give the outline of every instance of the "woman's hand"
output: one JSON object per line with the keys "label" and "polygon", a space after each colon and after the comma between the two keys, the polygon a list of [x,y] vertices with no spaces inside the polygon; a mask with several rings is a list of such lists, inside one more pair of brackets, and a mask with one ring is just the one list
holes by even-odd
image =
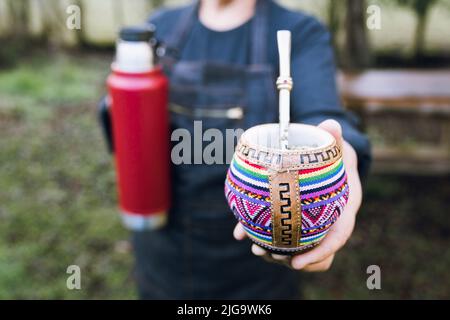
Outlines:
{"label": "woman's hand", "polygon": [[[335,255],[345,244],[350,237],[354,228],[356,216],[362,201],[362,189],[357,167],[357,156],[355,151],[352,146],[343,140],[341,127],[338,122],[331,120],[326,120],[317,126],[332,134],[343,149],[343,160],[347,175],[349,190],[349,199],[344,211],[336,222],[330,229],[327,235],[317,247],[305,253],[293,256],[290,262],[290,266],[294,269],[309,272],[320,272],[328,270],[331,266]],[[234,237],[238,240],[242,240],[247,236],[241,224],[239,222],[234,229]],[[252,252],[258,256],[268,256],[267,251],[253,243]],[[289,257],[274,254],[270,254],[271,259],[284,263],[289,263]]]}

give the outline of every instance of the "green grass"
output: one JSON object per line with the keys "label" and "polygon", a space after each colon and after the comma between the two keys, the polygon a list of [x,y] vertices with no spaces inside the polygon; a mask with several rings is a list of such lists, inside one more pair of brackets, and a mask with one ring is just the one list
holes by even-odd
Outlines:
{"label": "green grass", "polygon": [[[128,238],[118,219],[115,203],[114,174],[111,163],[111,158],[107,153],[96,121],[95,104],[103,89],[103,83],[111,57],[86,57],[53,56],[49,59],[41,57],[25,62],[17,69],[0,72],[0,184],[0,298],[135,298],[132,276],[132,256],[123,244]],[[80,265],[82,272],[82,291],[71,291],[66,288],[66,268],[72,264]]]}
{"label": "green grass", "polygon": [[[17,69],[0,71],[0,298],[38,298],[101,299],[136,298],[133,277],[132,255],[127,241],[129,236],[120,223],[116,208],[114,171],[96,120],[95,105],[104,90],[104,80],[108,71],[111,57],[51,55],[47,57],[41,56],[22,62]],[[370,178],[364,206],[360,213],[354,235],[342,252],[337,255],[332,270],[325,274],[304,275],[302,285],[304,298],[449,298],[450,266],[448,203],[450,186],[448,177],[378,177]],[[380,265],[382,273],[382,291],[369,291],[366,287],[366,268],[373,264]],[[71,264],[80,265],[82,272],[82,290],[72,292],[66,288],[67,268]]]}

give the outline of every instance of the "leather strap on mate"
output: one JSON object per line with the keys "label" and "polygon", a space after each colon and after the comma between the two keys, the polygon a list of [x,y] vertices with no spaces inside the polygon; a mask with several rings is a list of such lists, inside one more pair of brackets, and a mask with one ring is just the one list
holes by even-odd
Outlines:
{"label": "leather strap on mate", "polygon": [[288,171],[269,175],[269,180],[270,196],[272,200],[271,204],[272,226],[273,226],[272,245],[279,248],[295,248],[299,246],[299,242],[301,235],[301,212],[299,180],[298,171]]}

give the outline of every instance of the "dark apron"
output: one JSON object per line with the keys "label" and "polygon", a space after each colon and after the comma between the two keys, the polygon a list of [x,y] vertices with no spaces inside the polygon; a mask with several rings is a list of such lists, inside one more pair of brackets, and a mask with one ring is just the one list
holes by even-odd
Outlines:
{"label": "dark apron", "polygon": [[[283,266],[268,263],[251,253],[249,240],[237,242],[232,235],[236,220],[227,205],[224,194],[224,182],[227,169],[225,149],[226,139],[224,139],[224,164],[189,164],[173,165],[172,177],[173,199],[168,226],[159,231],[134,234],[138,286],[141,297],[145,299],[284,299],[296,298],[299,286],[296,273]],[[255,125],[275,121],[278,114],[274,81],[274,71],[267,58],[267,1],[261,0],[257,3],[256,13],[251,23],[251,60],[248,66],[214,63],[206,61],[179,61],[179,56],[196,19],[198,4],[186,8],[170,39],[164,39],[167,46],[166,55],[160,59],[170,80],[171,124],[173,130],[181,128],[189,131],[192,138],[191,146],[194,151],[194,141],[208,129],[219,129],[226,138],[226,129],[248,128]],[[192,152],[191,163],[201,158],[201,154],[196,155]],[[199,122],[195,127],[195,121],[201,121],[202,131],[199,131]],[[202,149],[211,142],[206,142],[202,144]]]}

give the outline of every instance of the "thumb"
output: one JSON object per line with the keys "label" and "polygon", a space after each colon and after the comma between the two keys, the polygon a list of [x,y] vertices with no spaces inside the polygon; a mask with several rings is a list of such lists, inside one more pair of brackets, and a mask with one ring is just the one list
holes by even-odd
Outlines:
{"label": "thumb", "polygon": [[340,124],[335,120],[331,119],[328,119],[319,124],[318,127],[328,132],[333,135],[333,136],[336,140],[337,143],[341,148],[343,145],[342,128]]}

